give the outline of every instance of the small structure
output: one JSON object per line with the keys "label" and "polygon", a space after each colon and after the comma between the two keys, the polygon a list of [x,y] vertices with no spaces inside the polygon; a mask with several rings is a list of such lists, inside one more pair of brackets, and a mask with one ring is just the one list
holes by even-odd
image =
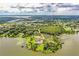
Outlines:
{"label": "small structure", "polygon": [[1,26],[0,24],[0,28],[3,28],[5,26]]}
{"label": "small structure", "polygon": [[35,40],[37,44],[42,44],[44,40],[41,36],[35,36]]}

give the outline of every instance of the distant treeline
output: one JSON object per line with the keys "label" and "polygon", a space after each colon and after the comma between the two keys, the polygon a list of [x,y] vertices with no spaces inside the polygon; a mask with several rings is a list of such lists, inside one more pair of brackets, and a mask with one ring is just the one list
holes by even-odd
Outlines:
{"label": "distant treeline", "polygon": [[79,19],[79,15],[32,15],[31,17],[34,21],[34,19],[47,20],[78,20]]}

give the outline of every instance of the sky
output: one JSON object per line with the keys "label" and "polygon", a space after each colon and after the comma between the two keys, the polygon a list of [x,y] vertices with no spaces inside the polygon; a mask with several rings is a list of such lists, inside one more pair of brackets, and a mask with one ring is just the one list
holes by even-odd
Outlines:
{"label": "sky", "polygon": [[0,0],[0,15],[79,15],[79,0]]}
{"label": "sky", "polygon": [[50,2],[55,3],[79,3],[79,0],[0,0],[0,3],[52,3]]}

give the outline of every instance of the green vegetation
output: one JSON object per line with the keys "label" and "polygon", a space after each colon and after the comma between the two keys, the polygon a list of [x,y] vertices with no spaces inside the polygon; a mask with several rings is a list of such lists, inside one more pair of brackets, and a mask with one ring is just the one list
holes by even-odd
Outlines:
{"label": "green vegetation", "polygon": [[23,47],[27,47],[25,48],[30,49],[34,51],[38,51],[46,53],[53,52],[55,52],[62,47],[62,44],[59,38],[58,37],[59,35],[64,34],[69,34],[74,33],[74,31],[73,27],[69,26],[68,24],[64,22],[65,23],[61,22],[60,23],[56,22],[52,22],[54,21],[50,22],[30,22],[32,21],[28,22],[24,21],[25,22],[17,22],[9,23],[1,24],[0,27],[0,37],[16,38],[17,38],[18,42],[18,44],[22,46]]}
{"label": "green vegetation", "polygon": [[41,32],[51,34],[56,35],[64,33],[65,31],[63,27],[58,25],[59,26],[54,26],[56,25],[52,26],[46,26],[41,28]]}
{"label": "green vegetation", "polygon": [[[61,43],[56,36],[51,36],[51,39],[46,38],[48,39],[45,38],[44,40],[43,37],[37,36],[29,36],[27,37],[26,38],[26,47],[29,49],[31,49],[35,51],[40,51],[45,53],[48,52],[55,52],[62,47],[62,44]],[[36,37],[38,38],[35,38]],[[39,38],[40,38],[40,39],[39,40]]]}

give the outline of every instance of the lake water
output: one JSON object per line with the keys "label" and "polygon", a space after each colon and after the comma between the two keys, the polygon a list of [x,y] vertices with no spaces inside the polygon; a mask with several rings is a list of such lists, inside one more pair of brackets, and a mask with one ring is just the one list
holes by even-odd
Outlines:
{"label": "lake water", "polygon": [[44,53],[32,51],[25,48],[21,48],[18,44],[17,46],[17,40],[12,38],[5,38],[7,39],[4,38],[0,39],[0,55],[5,56],[41,56],[39,55],[44,56],[46,55],[51,56],[79,56],[79,34],[75,34],[73,35],[61,35],[61,38],[64,43],[62,49],[59,50],[55,53],[44,54]]}

